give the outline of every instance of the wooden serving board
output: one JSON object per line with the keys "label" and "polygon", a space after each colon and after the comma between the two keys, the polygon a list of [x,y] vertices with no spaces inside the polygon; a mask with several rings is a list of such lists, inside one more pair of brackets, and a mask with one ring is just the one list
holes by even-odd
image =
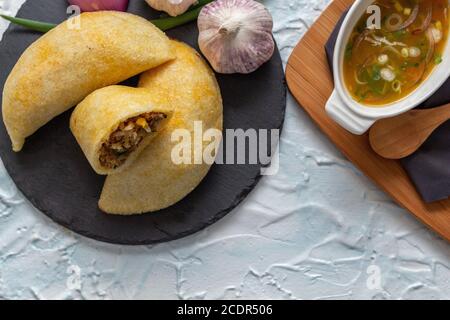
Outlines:
{"label": "wooden serving board", "polygon": [[377,155],[370,147],[367,135],[357,136],[346,131],[333,121],[325,112],[325,105],[334,88],[331,72],[328,65],[324,47],[334,27],[344,12],[355,1],[351,0],[335,0],[329,6],[302,39],[293,52],[288,62],[286,76],[289,89],[302,108],[306,111],[320,128],[343,153],[352,162],[358,167],[381,188],[386,192],[401,206],[407,209],[417,218],[450,242],[450,199],[428,204],[424,203],[404,170],[398,161],[385,159]]}

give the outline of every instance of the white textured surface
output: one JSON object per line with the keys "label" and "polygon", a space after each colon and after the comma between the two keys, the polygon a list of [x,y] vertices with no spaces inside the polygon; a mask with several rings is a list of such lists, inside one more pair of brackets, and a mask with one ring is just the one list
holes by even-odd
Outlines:
{"label": "white textured surface", "polygon": [[[17,191],[4,169],[0,171],[0,298],[91,298],[95,299],[128,298],[156,298],[175,299],[198,298],[276,298],[304,299],[351,298],[376,299],[423,298],[427,299],[450,298],[450,246],[393,203],[345,159],[328,141],[289,96],[285,129],[282,136],[281,153],[281,170],[277,176],[264,178],[258,186],[241,206],[219,223],[191,237],[174,242],[155,246],[123,247],[99,243],[78,236],[56,225],[29,205]],[[329,1],[283,0],[266,0],[266,4],[274,15],[276,37],[285,61],[299,39],[326,6]],[[368,275],[372,269],[380,271],[381,289],[374,288],[377,278]],[[7,0],[13,14],[24,0]],[[2,33],[7,25],[1,20],[0,26]]]}

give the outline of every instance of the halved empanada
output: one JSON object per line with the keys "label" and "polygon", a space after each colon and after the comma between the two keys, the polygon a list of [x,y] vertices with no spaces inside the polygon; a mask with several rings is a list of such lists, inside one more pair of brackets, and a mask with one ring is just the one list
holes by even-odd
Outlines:
{"label": "halved empanada", "polygon": [[74,135],[95,172],[104,175],[118,173],[131,164],[145,148],[161,131],[172,116],[173,112],[167,101],[161,103],[159,99],[143,88],[134,88],[116,85],[103,88],[94,92],[84,99],[75,109],[71,116],[70,127]]}
{"label": "halved empanada", "polygon": [[[140,87],[145,87],[149,93],[161,100],[167,99],[174,110],[173,117],[164,129],[128,168],[121,172],[107,177],[99,203],[100,208],[107,213],[118,214],[136,214],[154,211],[168,207],[179,201],[195,189],[206,175],[210,168],[210,164],[202,160],[197,165],[193,158],[196,153],[202,156],[207,147],[213,147],[212,155],[217,149],[221,139],[220,135],[223,125],[223,111],[221,93],[214,74],[210,68],[195,50],[185,44],[173,41],[173,45],[176,52],[176,59],[143,74],[140,81]],[[209,141],[203,141],[191,143],[190,163],[178,164],[172,154],[175,146],[179,144],[174,133],[186,133],[194,140],[194,135],[201,135],[210,129],[217,129],[219,136]]]}

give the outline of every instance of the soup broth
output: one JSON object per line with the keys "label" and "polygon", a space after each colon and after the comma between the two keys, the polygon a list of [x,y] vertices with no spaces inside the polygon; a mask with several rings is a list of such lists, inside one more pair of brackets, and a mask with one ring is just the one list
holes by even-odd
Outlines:
{"label": "soup broth", "polygon": [[376,13],[372,12],[366,14],[359,20],[352,33],[346,48],[343,66],[344,81],[349,92],[356,101],[374,107],[391,103],[400,100],[416,89],[432,71],[434,67],[447,58],[442,55],[448,35],[448,0],[378,0],[373,3],[381,12],[380,19],[376,19]]}

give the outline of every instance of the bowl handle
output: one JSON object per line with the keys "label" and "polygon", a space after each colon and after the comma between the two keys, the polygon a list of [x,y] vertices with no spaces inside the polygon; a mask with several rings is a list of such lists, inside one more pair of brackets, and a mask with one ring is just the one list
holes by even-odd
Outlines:
{"label": "bowl handle", "polygon": [[326,104],[326,111],[329,116],[336,122],[341,126],[350,132],[357,135],[362,135],[375,123],[376,119],[367,118],[357,114],[350,109],[342,100],[335,89]]}

